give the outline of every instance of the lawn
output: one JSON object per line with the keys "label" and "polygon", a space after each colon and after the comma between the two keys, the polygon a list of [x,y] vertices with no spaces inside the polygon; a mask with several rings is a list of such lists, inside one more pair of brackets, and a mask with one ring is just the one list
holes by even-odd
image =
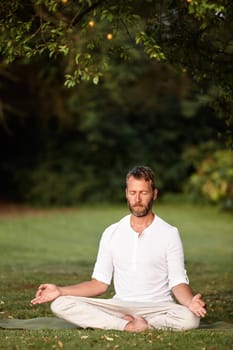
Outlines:
{"label": "lawn", "polygon": [[[232,349],[233,339],[232,329],[228,328],[228,324],[233,324],[232,292],[233,280],[232,268],[233,262],[232,256],[233,248],[233,218],[231,214],[220,212],[217,208],[192,206],[177,204],[159,204],[154,208],[158,215],[179,228],[184,245],[187,269],[191,285],[195,292],[200,291],[203,295],[208,305],[208,314],[203,323],[219,327],[180,332],[158,331],[148,331],[141,334],[132,334],[115,331],[69,329],[65,330],[0,330],[0,350],[55,349],[106,349],[171,349],[228,350]],[[52,316],[48,304],[31,307],[30,302],[38,285],[43,282],[50,282],[60,284],[73,284],[90,278],[97,251],[98,243],[101,234],[105,227],[121,218],[128,210],[124,207],[113,207],[84,208],[70,210],[33,212],[16,215],[0,215],[0,319],[18,318],[23,319],[47,316]],[[114,293],[111,287],[105,296],[109,297]],[[227,324],[217,323],[221,321]]]}

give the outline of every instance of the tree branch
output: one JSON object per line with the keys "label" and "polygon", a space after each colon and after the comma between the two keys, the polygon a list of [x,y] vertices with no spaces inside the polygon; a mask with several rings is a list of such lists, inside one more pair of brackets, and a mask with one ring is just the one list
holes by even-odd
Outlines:
{"label": "tree branch", "polygon": [[82,18],[88,13],[90,12],[97,7],[102,3],[105,1],[101,0],[100,0],[95,3],[94,3],[90,6],[86,8],[81,12],[80,13],[76,13],[76,14],[73,18],[70,24],[70,27],[74,26],[78,23],[79,23]]}

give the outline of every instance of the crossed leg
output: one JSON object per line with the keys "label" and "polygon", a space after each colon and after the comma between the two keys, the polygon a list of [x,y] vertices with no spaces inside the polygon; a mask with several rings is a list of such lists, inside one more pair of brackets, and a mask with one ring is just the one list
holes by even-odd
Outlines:
{"label": "crossed leg", "polygon": [[51,305],[51,308],[55,315],[77,325],[78,326],[84,328],[90,327],[92,328],[109,329],[122,330],[130,332],[142,332],[149,328],[168,329],[180,330],[197,328],[199,324],[199,318],[194,315],[185,307],[172,302],[158,303],[154,304],[148,303],[123,302],[115,299],[101,299],[66,296],[57,298]]}

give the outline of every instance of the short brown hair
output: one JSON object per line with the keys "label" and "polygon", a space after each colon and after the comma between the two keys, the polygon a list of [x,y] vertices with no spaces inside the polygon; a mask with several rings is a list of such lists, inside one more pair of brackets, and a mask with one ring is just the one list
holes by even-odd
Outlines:
{"label": "short brown hair", "polygon": [[152,189],[153,191],[156,187],[155,180],[155,176],[153,171],[150,167],[144,166],[136,166],[133,168],[127,173],[126,178],[126,185],[127,187],[127,182],[128,180],[131,176],[137,179],[143,179],[146,181],[150,181],[151,183]]}

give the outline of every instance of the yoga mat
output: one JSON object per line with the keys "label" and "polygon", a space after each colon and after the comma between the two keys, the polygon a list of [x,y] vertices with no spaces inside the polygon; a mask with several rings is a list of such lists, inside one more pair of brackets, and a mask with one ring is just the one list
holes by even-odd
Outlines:
{"label": "yoga mat", "polygon": [[12,319],[0,320],[0,328],[7,329],[59,329],[73,329],[78,328],[77,326],[66,321],[62,319],[54,317],[37,317],[39,318],[25,319]]}
{"label": "yoga mat", "polygon": [[[0,319],[0,328],[5,329],[35,329],[33,330],[42,329],[75,329],[80,328],[75,325],[68,322],[62,319],[54,317],[37,317],[39,318],[25,319]],[[221,330],[228,329],[233,329],[233,324],[221,321],[210,324],[201,324],[199,329],[217,329]]]}

